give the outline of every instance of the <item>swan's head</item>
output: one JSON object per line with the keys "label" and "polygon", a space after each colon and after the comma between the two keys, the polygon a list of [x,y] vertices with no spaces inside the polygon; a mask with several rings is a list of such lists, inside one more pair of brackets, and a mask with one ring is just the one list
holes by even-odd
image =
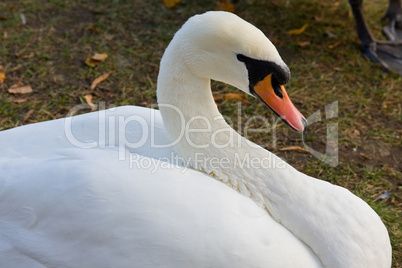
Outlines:
{"label": "swan's head", "polygon": [[232,85],[247,93],[258,97],[290,126],[297,131],[303,131],[307,122],[300,112],[296,109],[286,93],[284,86],[290,79],[290,70],[281,58],[275,47],[265,35],[259,29],[235,15],[227,12],[214,11],[191,17],[176,34],[171,44],[180,55],[181,59],[186,65],[193,75],[202,78],[208,78],[227,83]]}

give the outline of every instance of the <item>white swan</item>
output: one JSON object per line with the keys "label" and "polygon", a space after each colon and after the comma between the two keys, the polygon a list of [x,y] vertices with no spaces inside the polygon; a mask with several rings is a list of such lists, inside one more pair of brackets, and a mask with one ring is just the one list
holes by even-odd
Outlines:
{"label": "white swan", "polygon": [[[270,41],[256,28],[233,14],[222,12],[210,12],[190,18],[176,34],[162,58],[157,93],[161,111],[137,107],[121,107],[88,114],[24,126],[0,132],[0,267],[310,267],[391,267],[391,247],[387,231],[377,214],[363,201],[345,189],[302,174],[271,153],[244,139],[226,124],[214,103],[210,89],[210,79],[224,81],[248,93],[257,95],[296,130],[304,130],[303,118],[290,102],[283,87],[289,78],[289,70]],[[193,170],[178,164],[179,159]],[[162,148],[172,141],[175,145]]]}

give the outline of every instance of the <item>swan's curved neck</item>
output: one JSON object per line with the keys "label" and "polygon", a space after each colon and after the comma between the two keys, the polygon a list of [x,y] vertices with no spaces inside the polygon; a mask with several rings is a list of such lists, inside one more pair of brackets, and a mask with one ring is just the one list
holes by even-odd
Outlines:
{"label": "swan's curved neck", "polygon": [[[388,258],[376,249],[389,247],[387,232],[379,218],[366,203],[345,189],[310,177],[299,172],[285,162],[268,151],[244,139],[227,124],[218,110],[212,96],[209,79],[197,77],[187,68],[181,51],[171,44],[166,51],[162,59],[158,81],[157,97],[165,127],[172,140],[179,155],[185,158],[188,166],[207,173],[254,200],[271,214],[273,218],[287,228],[314,251],[324,266],[339,267],[358,267],[370,267],[381,259]],[[366,234],[367,230],[375,230],[375,237]],[[356,218],[355,213],[365,215],[364,219]],[[378,237],[384,237],[379,245]],[[352,237],[354,243],[349,243]]]}
{"label": "swan's curved neck", "polygon": [[[162,59],[158,80],[157,93],[158,103],[166,129],[176,149],[180,155],[188,160],[195,169],[202,166],[194,164],[194,160],[195,154],[214,154],[214,144],[211,144],[211,138],[214,134],[214,141],[219,144],[223,141],[225,135],[238,135],[225,121],[219,111],[215,103],[211,90],[209,78],[200,78],[193,74],[187,67],[179,53],[169,53],[169,46]],[[216,133],[223,129],[228,131],[222,135]]]}

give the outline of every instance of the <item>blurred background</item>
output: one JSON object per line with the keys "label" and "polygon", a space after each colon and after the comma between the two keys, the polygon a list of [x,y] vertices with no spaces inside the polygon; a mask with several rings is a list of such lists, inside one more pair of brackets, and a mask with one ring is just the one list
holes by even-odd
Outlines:
{"label": "blurred background", "polygon": [[[390,233],[393,249],[393,267],[402,267],[402,163],[402,77],[385,71],[378,65],[367,60],[360,51],[360,45],[355,29],[355,23],[348,1],[288,0],[188,1],[93,0],[1,0],[0,5],[0,130],[37,122],[65,117],[72,108],[80,104],[88,105],[81,112],[98,111],[98,103],[104,103],[104,107],[131,105],[150,107],[156,104],[156,85],[159,62],[167,45],[175,33],[190,16],[210,10],[223,10],[233,12],[261,29],[274,44],[292,71],[292,79],[286,88],[293,102],[306,118],[317,112],[321,114],[321,121],[310,125],[303,137],[282,123],[263,104],[227,85],[216,82],[212,83],[213,93],[217,104],[234,128],[250,139],[275,153],[304,173],[346,187],[369,203],[383,219]],[[381,31],[384,24],[379,21],[389,5],[387,0],[371,0],[363,3],[365,17],[376,38],[383,39]],[[331,166],[311,155],[303,143],[323,154],[327,151],[327,125],[334,126],[338,134],[337,144],[338,166]],[[338,115],[326,118],[325,107],[337,101]],[[260,133],[254,129],[264,129]]]}

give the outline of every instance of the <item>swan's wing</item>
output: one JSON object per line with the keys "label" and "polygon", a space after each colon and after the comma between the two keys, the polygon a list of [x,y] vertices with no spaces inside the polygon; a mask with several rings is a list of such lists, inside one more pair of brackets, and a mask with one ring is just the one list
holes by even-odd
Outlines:
{"label": "swan's wing", "polygon": [[[118,161],[118,152],[112,150],[67,148],[54,151],[51,158],[2,158],[0,164],[0,261],[12,267],[20,263],[33,267],[42,265],[48,267],[236,267],[295,267],[318,267],[318,261],[310,250],[286,229],[272,219],[264,209],[260,208],[251,200],[204,174],[150,158],[138,156],[137,163],[143,162],[143,166],[135,164],[128,155],[124,161]],[[146,160],[151,162],[145,167]]]}
{"label": "swan's wing", "polygon": [[169,142],[159,111],[147,108],[132,106],[125,106],[106,110],[70,117],[23,126],[0,132],[0,157],[21,157],[25,156],[46,157],[51,156],[55,149],[72,148],[90,149],[97,148],[119,151],[123,157],[127,149],[131,152],[150,157],[169,160],[175,153],[171,146],[167,146]]}

